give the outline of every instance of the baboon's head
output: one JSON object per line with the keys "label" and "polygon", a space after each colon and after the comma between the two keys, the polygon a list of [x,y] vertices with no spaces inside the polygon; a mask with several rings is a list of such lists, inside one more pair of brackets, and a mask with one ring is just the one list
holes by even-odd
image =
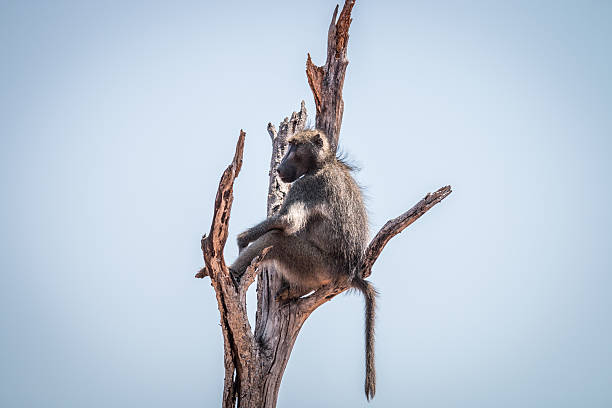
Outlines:
{"label": "baboon's head", "polygon": [[318,169],[331,157],[329,144],[327,138],[324,133],[318,130],[305,130],[292,136],[288,140],[288,149],[286,154],[277,169],[281,180],[288,183],[293,182],[305,174]]}

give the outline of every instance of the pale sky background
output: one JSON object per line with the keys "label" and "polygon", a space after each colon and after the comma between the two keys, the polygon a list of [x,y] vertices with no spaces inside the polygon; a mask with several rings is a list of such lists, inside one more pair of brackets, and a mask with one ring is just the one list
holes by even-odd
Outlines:
{"label": "pale sky background", "polygon": [[[612,407],[612,192],[612,75],[612,1],[431,2],[363,0],[353,8],[341,145],[362,168],[356,177],[367,189],[372,232],[416,203],[425,193],[451,183],[454,193],[386,246],[371,279],[380,291],[377,327],[377,396],[368,406],[363,395],[363,307],[359,295],[340,296],[321,308],[304,324],[280,389],[279,407]],[[335,1],[265,2],[4,1],[0,3],[0,250],[0,406],[6,407],[219,407],[222,387],[222,339],[215,297],[209,282],[192,279],[202,262],[199,237],[209,229],[218,179],[231,159],[240,128],[247,132],[244,167],[238,180],[226,258],[230,261],[237,255],[233,236],[264,217],[270,144],[266,128],[296,110],[303,98],[311,114],[315,111],[304,70],[307,51],[319,65],[324,62],[327,29]]]}

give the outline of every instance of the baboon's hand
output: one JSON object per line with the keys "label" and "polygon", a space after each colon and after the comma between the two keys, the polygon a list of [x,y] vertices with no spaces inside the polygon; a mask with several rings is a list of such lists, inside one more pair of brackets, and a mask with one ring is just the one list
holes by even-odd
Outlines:
{"label": "baboon's hand", "polygon": [[248,235],[248,231],[245,231],[237,236],[237,243],[239,251],[239,254],[243,249],[247,247],[250,242]]}

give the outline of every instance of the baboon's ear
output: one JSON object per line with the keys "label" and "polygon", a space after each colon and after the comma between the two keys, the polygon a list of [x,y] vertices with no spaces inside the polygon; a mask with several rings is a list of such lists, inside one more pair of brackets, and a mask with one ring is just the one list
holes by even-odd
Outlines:
{"label": "baboon's ear", "polygon": [[314,135],[313,140],[314,144],[320,148],[322,148],[324,143],[324,142],[320,133],[316,133],[318,134]]}

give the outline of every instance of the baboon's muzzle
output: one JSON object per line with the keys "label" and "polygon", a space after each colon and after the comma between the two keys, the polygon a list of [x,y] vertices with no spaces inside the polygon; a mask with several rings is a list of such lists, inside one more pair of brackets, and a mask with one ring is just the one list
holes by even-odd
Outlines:
{"label": "baboon's muzzle", "polygon": [[289,149],[276,170],[280,177],[283,182],[290,183],[296,180],[298,176],[297,168],[294,163],[295,159],[295,154],[296,146],[290,145]]}
{"label": "baboon's muzzle", "polygon": [[290,183],[296,180],[297,176],[297,172],[295,168],[295,167],[288,165],[283,165],[283,163],[277,168],[277,172],[282,181],[286,183]]}

